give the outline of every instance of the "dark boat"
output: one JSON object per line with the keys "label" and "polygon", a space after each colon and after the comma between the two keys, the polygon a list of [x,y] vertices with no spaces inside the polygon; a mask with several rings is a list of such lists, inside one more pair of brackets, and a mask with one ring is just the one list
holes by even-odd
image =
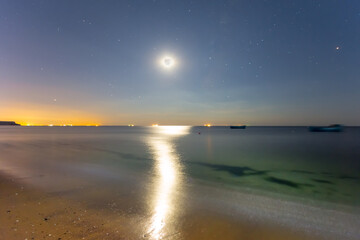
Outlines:
{"label": "dark boat", "polygon": [[243,125],[239,126],[230,126],[230,129],[245,129],[246,127],[246,125]]}
{"label": "dark boat", "polygon": [[343,126],[339,124],[332,124],[334,125],[324,126],[311,126],[309,127],[309,131],[314,132],[339,132],[343,131]]}

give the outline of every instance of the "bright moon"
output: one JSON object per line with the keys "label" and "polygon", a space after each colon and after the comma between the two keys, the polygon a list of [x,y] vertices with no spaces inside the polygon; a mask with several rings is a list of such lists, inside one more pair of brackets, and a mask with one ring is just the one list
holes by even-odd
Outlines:
{"label": "bright moon", "polygon": [[169,56],[165,56],[160,59],[160,64],[162,68],[169,70],[175,67],[176,63],[175,59],[173,57]]}
{"label": "bright moon", "polygon": [[163,59],[163,66],[169,68],[173,66],[174,62],[172,58],[167,57]]}

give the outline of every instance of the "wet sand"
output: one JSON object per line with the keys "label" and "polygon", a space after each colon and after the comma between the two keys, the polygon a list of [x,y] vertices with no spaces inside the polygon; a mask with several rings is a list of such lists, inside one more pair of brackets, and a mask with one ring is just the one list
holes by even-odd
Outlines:
{"label": "wet sand", "polygon": [[14,179],[8,179],[0,175],[0,187],[1,191],[0,204],[0,223],[0,239],[91,239],[122,239],[120,231],[121,227],[115,229],[112,225],[111,217],[100,216],[96,211],[89,210],[80,202],[71,201],[63,197],[44,193],[33,188],[14,181]]}
{"label": "wet sand", "polygon": [[[0,238],[9,240],[16,239],[104,239],[151,239],[144,229],[144,218],[116,213],[116,204],[93,207],[89,207],[86,201],[76,201],[60,194],[50,194],[22,183],[8,176],[0,175],[0,187],[1,191],[0,202]],[[173,230],[166,235],[162,236],[162,239],[266,239],[270,240],[274,239],[321,239],[297,231],[270,224],[262,224],[240,221],[225,215],[221,215],[210,209],[203,208],[184,214],[179,225],[173,224]]]}

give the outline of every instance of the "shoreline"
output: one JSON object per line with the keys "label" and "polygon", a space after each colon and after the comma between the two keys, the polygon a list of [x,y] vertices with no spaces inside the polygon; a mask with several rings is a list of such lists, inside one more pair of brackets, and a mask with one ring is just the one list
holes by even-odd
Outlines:
{"label": "shoreline", "polygon": [[231,192],[240,194],[266,198],[271,199],[284,201],[291,202],[295,204],[301,204],[307,206],[315,207],[329,210],[336,209],[342,211],[346,213],[354,213],[354,209],[357,214],[359,214],[360,219],[360,205],[356,205],[352,203],[339,203],[335,201],[328,200],[319,198],[311,198],[303,195],[287,194],[280,192],[271,191],[267,188],[261,189],[263,188],[240,187],[234,184],[222,183],[220,184],[211,180],[206,180],[199,178],[192,178],[190,182],[195,182],[203,187],[208,188],[220,189],[219,186],[221,186],[222,191],[230,193]]}
{"label": "shoreline", "polygon": [[[147,214],[120,214],[115,211],[116,201],[113,206],[89,206],[85,201],[68,198],[60,193],[52,194],[21,182],[5,174],[0,172],[0,187],[2,191],[0,198],[0,239],[41,239],[45,238],[58,239],[149,239],[145,230],[148,218]],[[329,232],[324,235],[318,233],[325,233],[321,228],[314,231],[310,228],[306,229],[286,223],[289,218],[282,219],[283,213],[277,213],[283,202],[278,200],[256,195],[222,190],[216,191],[210,186],[201,186],[201,193],[189,197],[193,205],[180,215],[181,223],[177,224],[173,223],[164,238],[177,239],[237,239],[241,238],[252,239],[276,239],[310,240],[327,239],[338,239],[338,232]],[[289,209],[289,206],[304,207],[297,203],[286,202],[285,209]],[[210,196],[220,194],[224,194],[220,200]],[[288,215],[293,216],[300,211],[294,211]],[[356,237],[346,236],[346,239],[356,239]],[[199,194],[211,193],[200,198]],[[237,200],[237,207],[230,203]],[[126,199],[127,203],[132,199]],[[189,191],[200,189],[196,188]],[[267,205],[263,210],[260,209]]]}
{"label": "shoreline", "polygon": [[214,187],[213,183],[201,180],[195,180],[202,183],[200,194],[202,197],[198,204],[203,204],[207,201],[209,205],[215,206],[213,211],[219,210],[224,214],[256,223],[267,225],[271,225],[275,227],[280,227],[288,231],[298,232],[305,239],[351,239],[355,240],[359,239],[360,231],[358,227],[360,224],[360,208],[356,206],[347,205],[304,198],[303,199],[278,193],[263,192],[256,189],[244,189],[240,190],[230,186],[226,186],[222,189]]}

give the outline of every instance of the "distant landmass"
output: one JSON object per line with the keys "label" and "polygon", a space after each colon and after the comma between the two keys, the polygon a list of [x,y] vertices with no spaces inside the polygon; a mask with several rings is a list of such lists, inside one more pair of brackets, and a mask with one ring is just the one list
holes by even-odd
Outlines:
{"label": "distant landmass", "polygon": [[20,124],[15,123],[17,122],[11,121],[0,121],[0,125],[9,125],[16,126],[20,126]]}

